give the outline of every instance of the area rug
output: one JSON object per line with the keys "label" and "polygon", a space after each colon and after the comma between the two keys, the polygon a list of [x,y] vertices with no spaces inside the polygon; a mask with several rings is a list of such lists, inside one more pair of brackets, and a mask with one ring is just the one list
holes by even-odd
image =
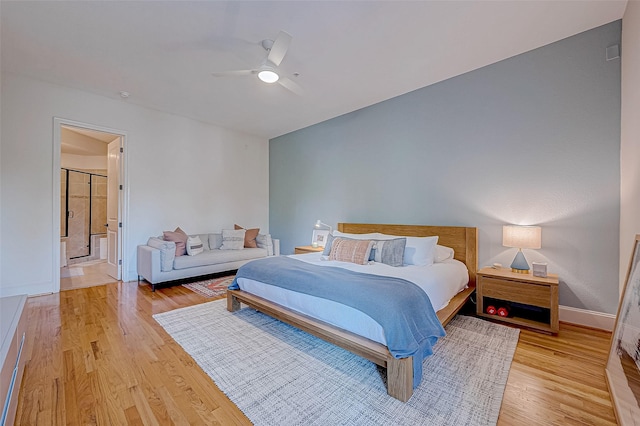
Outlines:
{"label": "area rug", "polygon": [[520,330],[469,317],[457,316],[446,327],[447,335],[436,344],[433,355],[424,361],[423,381],[406,404],[387,395],[385,383],[387,371],[358,356],[247,307],[235,313],[227,312],[225,299],[154,315],[155,319],[185,350],[255,425],[482,425],[496,424],[508,375]]}
{"label": "area rug", "polygon": [[235,277],[235,275],[234,275],[201,281],[185,284],[183,286],[197,293],[206,297],[213,297],[222,295],[226,293],[227,288],[231,283]]}

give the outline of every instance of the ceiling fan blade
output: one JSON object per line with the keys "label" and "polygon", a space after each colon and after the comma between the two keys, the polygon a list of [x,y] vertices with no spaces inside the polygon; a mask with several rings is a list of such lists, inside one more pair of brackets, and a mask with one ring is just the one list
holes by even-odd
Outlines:
{"label": "ceiling fan blade", "polygon": [[289,79],[285,77],[281,77],[278,81],[278,83],[284,87],[297,95],[302,96],[304,93],[304,91],[300,85],[290,79]]}
{"label": "ceiling fan blade", "polygon": [[285,55],[288,49],[292,39],[291,35],[283,31],[281,31],[276,39],[273,44],[268,55],[267,60],[274,64],[275,66],[279,66]]}
{"label": "ceiling fan blade", "polygon": [[241,76],[250,75],[254,74],[258,72],[258,70],[237,70],[233,71],[213,72],[212,75],[216,77],[235,76]]}

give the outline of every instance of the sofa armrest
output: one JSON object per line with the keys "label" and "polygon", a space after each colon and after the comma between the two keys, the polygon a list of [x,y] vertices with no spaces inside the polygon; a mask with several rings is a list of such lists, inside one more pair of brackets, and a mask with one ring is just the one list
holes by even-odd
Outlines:
{"label": "sofa armrest", "polygon": [[161,267],[160,250],[146,245],[139,245],[137,248],[137,273],[139,277],[142,277],[153,284],[158,275],[161,271]]}
{"label": "sofa armrest", "polygon": [[272,239],[273,243],[273,246],[274,256],[280,256],[280,240],[278,239]]}

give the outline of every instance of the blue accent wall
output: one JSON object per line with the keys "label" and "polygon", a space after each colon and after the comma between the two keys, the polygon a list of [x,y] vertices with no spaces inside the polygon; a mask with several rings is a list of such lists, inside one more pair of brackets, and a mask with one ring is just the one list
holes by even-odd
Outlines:
{"label": "blue accent wall", "polygon": [[621,42],[621,21],[615,22],[415,91],[271,140],[270,145],[270,232],[281,241],[282,254],[291,254],[295,246],[310,244],[313,225],[318,218],[335,227],[338,222],[356,222],[478,226],[480,266],[498,262],[508,267],[517,251],[502,246],[502,224],[538,225],[542,227],[542,250],[523,250],[528,261],[549,262],[548,271],[560,274],[560,301],[561,305],[615,314],[618,302],[619,227],[620,219],[620,59],[605,61],[605,48]]}

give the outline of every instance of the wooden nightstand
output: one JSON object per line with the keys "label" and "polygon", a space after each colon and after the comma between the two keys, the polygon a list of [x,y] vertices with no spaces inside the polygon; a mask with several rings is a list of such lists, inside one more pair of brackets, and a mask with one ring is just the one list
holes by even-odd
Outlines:
{"label": "wooden nightstand", "polygon": [[[506,268],[496,269],[489,267],[485,267],[478,272],[476,285],[477,303],[476,315],[531,328],[549,333],[557,333],[559,329],[558,304],[558,275],[549,273],[547,278],[537,277],[530,274],[515,273]],[[487,314],[485,310],[488,305],[509,307],[510,313],[508,317]]]}
{"label": "wooden nightstand", "polygon": [[294,252],[294,254],[301,254],[310,253],[321,252],[325,249],[322,247],[313,247],[310,245],[306,246],[301,246],[295,247]]}

